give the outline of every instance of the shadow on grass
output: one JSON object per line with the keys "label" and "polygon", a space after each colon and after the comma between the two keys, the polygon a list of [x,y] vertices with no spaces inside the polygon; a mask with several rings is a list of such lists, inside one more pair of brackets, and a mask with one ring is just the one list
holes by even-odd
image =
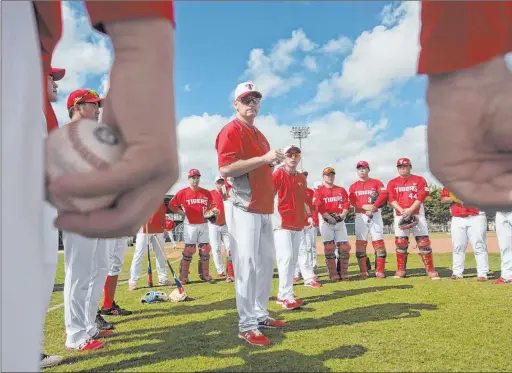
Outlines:
{"label": "shadow on grass", "polygon": [[[295,351],[289,350],[271,352],[264,354],[265,360],[275,362],[279,370],[283,372],[331,372],[332,370],[324,365],[324,361],[332,359],[352,359],[357,358],[365,354],[369,350],[365,347],[360,345],[344,345],[317,355],[307,355],[299,353]],[[220,372],[261,371],[261,362],[262,358],[261,354],[245,354],[245,356],[237,356],[244,360],[244,364],[215,370],[208,370],[205,372]]]}
{"label": "shadow on grass", "polygon": [[411,289],[414,287],[412,285],[404,284],[405,285],[385,286],[381,286],[362,288],[357,289],[341,290],[335,290],[328,294],[323,294],[300,298],[308,303],[314,302],[318,302],[329,301],[334,299],[338,299],[345,298],[351,296],[355,296],[388,290],[398,290]]}
{"label": "shadow on grass", "polygon": [[[108,340],[109,344],[121,343],[126,344],[137,342],[135,346],[115,348],[79,356],[68,361],[78,362],[101,357],[108,357],[113,360],[118,356],[122,360],[94,368],[88,366],[87,371],[108,371],[141,368],[149,362],[153,364],[175,359],[195,357],[210,357],[215,358],[240,357],[246,362],[242,367],[244,371],[257,371],[278,369],[295,370],[306,367],[308,371],[327,371],[323,364],[324,359],[357,357],[365,353],[366,349],[362,346],[343,346],[330,352],[313,357],[290,351],[270,352],[265,354],[265,348],[256,348],[243,343],[238,337],[236,330],[238,314],[234,312],[218,318],[200,322],[196,321],[168,327],[158,327],[118,333]],[[284,329],[264,330],[265,334],[271,338],[273,346],[280,343],[287,337],[282,333],[320,329],[329,327],[419,317],[422,310],[436,310],[437,306],[429,304],[389,303],[351,309],[320,318],[306,318],[287,322]],[[123,355],[143,352],[145,356],[122,359]],[[222,371],[239,370],[240,366],[227,368]],[[227,350],[241,348],[233,353],[222,352]],[[249,354],[256,351],[261,352],[257,354]],[[273,360],[278,357],[285,360]]]}

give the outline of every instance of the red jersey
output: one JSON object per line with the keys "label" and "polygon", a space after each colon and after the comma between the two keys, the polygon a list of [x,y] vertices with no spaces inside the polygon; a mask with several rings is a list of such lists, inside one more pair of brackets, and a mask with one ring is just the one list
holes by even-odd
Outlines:
{"label": "red jersey", "polygon": [[[91,25],[99,32],[105,34],[104,24],[110,22],[134,19],[151,18],[163,18],[169,20],[174,26],[174,10],[172,1],[118,1],[114,2],[104,1],[84,1],[89,17]],[[62,29],[61,1],[31,1],[36,10],[35,14],[41,48],[44,100],[46,106],[45,110],[48,132],[54,129],[58,128],[57,120],[53,109],[49,101],[47,93],[47,77],[50,72],[52,57],[55,48],[61,37]]]}
{"label": "red jersey", "polygon": [[325,213],[341,213],[345,210],[349,210],[350,204],[347,192],[345,188],[335,185],[331,188],[323,185],[318,187],[314,194],[313,203],[317,208],[317,212],[323,215]]}
{"label": "red jersey", "polygon": [[274,214],[279,222],[278,226],[283,229],[297,231],[304,229],[304,222],[306,218],[306,208],[305,210],[307,182],[305,177],[301,172],[294,175],[288,173],[283,167],[273,173],[273,180],[275,199],[275,205]]}
{"label": "red jersey", "polygon": [[220,212],[217,216],[216,222],[213,224],[221,226],[226,224],[225,216],[224,203],[224,197],[223,193],[218,191],[216,189],[210,191],[212,197],[213,203],[215,206]]}
{"label": "red jersey", "polygon": [[[452,216],[457,217],[461,217],[476,216],[480,214],[480,212],[478,208],[466,207],[460,204],[453,203],[450,207],[450,211]],[[448,189],[447,188],[443,188],[440,196],[441,198],[446,197],[450,197],[450,193]]]}
{"label": "red jersey", "polygon": [[[166,225],[166,208],[163,202],[160,206],[150,218],[147,224],[148,229],[148,233],[163,233]],[[146,225],[144,225],[142,231],[144,233],[146,233]]]}
{"label": "red jersey", "polygon": [[[217,137],[215,145],[218,155],[218,168],[229,165],[239,160],[246,160],[266,154],[270,149],[269,143],[265,136],[256,127],[248,125],[236,119],[234,119],[222,128]],[[243,175],[236,177],[230,177],[230,200],[234,206],[248,212],[263,214],[271,214],[274,212],[272,170],[270,166],[265,164]]]}
{"label": "red jersey", "polygon": [[362,206],[368,204],[372,204],[372,201],[371,197],[373,192],[379,193],[378,197],[374,204],[377,210],[385,203],[387,199],[387,190],[381,181],[377,179],[370,178],[366,181],[359,180],[353,183],[349,188],[349,199],[351,203],[355,208],[355,213],[364,213],[367,211],[363,209],[362,210]]}
{"label": "red jersey", "polygon": [[508,1],[422,1],[420,42],[421,48],[418,69],[418,74],[438,74],[471,67],[496,57],[504,55],[512,50],[512,2]]}
{"label": "red jersey", "polygon": [[179,191],[172,199],[169,203],[168,206],[171,210],[176,211],[180,208],[184,211],[189,224],[202,224],[207,222],[204,216],[205,212],[217,206],[214,205],[211,193],[207,190],[200,187],[195,191],[188,187]]}
{"label": "red jersey", "polygon": [[166,219],[165,222],[165,230],[167,231],[171,231],[176,227],[176,223],[172,220],[170,219]]}
{"label": "red jersey", "polygon": [[305,220],[305,226],[309,226],[308,218],[312,218],[313,220],[313,226],[318,227],[319,222],[318,219],[318,214],[316,210],[316,206],[313,205],[314,192],[311,188],[306,188],[306,203],[310,210],[310,211],[309,215],[308,213]]}
{"label": "red jersey", "polygon": [[[389,203],[396,202],[403,208],[409,208],[417,200],[423,203],[430,193],[426,180],[422,177],[417,175],[411,175],[407,178],[399,176],[389,181],[387,185],[388,197]],[[414,214],[419,214],[421,207],[414,211]],[[400,212],[395,210],[395,215],[400,216]]]}

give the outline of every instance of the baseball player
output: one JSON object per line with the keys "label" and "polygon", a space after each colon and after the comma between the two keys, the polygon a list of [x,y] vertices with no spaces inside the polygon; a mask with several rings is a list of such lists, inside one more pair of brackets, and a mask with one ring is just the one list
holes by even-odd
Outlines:
{"label": "baseball player", "polygon": [[512,212],[499,212],[496,213],[495,221],[496,223],[496,232],[500,249],[501,259],[501,273],[500,278],[492,282],[495,284],[512,284]]}
{"label": "baseball player", "polygon": [[[397,268],[394,278],[402,278],[406,276],[406,267],[410,233],[414,235],[421,257],[426,269],[427,275],[433,280],[437,280],[440,278],[438,274],[435,270],[431,245],[423,203],[429,195],[429,189],[426,181],[423,177],[411,174],[412,163],[408,158],[400,158],[397,162],[397,168],[399,176],[389,181],[387,185],[388,197],[388,201],[394,209],[394,220]],[[404,220],[401,218],[406,218],[407,222],[403,226]]]}
{"label": "baseball player", "polygon": [[230,246],[229,235],[225,219],[224,204],[224,200],[228,198],[224,192],[224,178],[221,176],[217,176],[215,180],[215,189],[211,190],[210,192],[212,196],[213,204],[218,208],[219,213],[215,222],[208,222],[209,236],[211,243],[213,255],[214,263],[217,270],[217,276],[222,278],[225,274],[225,271],[223,263],[221,248],[221,243],[223,243],[227,254],[230,252]]}
{"label": "baseball player", "polygon": [[185,245],[180,265],[180,274],[179,279],[184,284],[188,282],[189,269],[193,256],[196,251],[196,245],[199,249],[198,272],[201,281],[212,282],[213,280],[209,273],[209,267],[211,247],[209,241],[209,235],[206,217],[214,215],[218,217],[219,211],[214,204],[211,193],[207,190],[199,186],[201,174],[199,170],[195,169],[191,169],[188,173],[189,187],[183,189],[177,192],[168,205],[170,210],[183,216],[184,218],[184,243]]}
{"label": "baseball player", "polygon": [[[176,126],[169,126],[169,118],[174,119],[174,98],[172,92],[173,58],[172,25],[163,33],[165,21],[154,21],[156,17],[173,21],[172,3],[166,2],[131,2],[117,3],[85,1],[91,23],[98,31],[109,35],[116,51],[116,64],[112,67],[110,101],[116,103],[110,110],[110,115],[123,113],[122,117],[111,123],[117,125],[129,140],[127,155],[133,157],[130,166],[136,177],[126,171],[126,162],[117,165],[104,174],[84,178],[83,175],[64,176],[47,187],[58,195],[72,197],[85,192],[89,197],[111,194],[114,190],[122,192],[124,197],[115,209],[87,214],[60,214],[56,221],[45,212],[44,141],[47,134],[46,128],[58,128],[56,117],[48,102],[47,92],[43,84],[51,68],[52,55],[62,31],[61,2],[56,2],[27,1],[2,4],[2,32],[10,36],[2,41],[2,152],[11,156],[2,158],[2,216],[10,216],[2,220],[2,278],[16,280],[16,286],[12,286],[12,281],[2,281],[2,309],[3,320],[23,320],[22,324],[15,322],[3,323],[1,371],[34,372],[40,370],[42,337],[47,309],[47,282],[44,274],[47,261],[45,250],[41,250],[41,243],[47,240],[55,247],[55,240],[49,238],[57,225],[58,229],[96,236],[114,237],[129,233],[134,220],[143,219],[146,211],[152,209],[152,193],[141,193],[143,189],[166,191],[177,178],[177,170],[168,175],[178,162],[175,142]],[[146,73],[142,84],[123,77],[139,75],[156,58],[160,61],[159,66]],[[137,105],[116,104],[132,96],[135,85],[138,92],[143,92],[144,97],[137,99]],[[141,126],[136,113],[140,113],[153,124],[142,128],[147,137],[141,138],[137,131]],[[20,251],[16,247],[23,247],[23,276],[19,276]],[[41,112],[47,106],[47,123]],[[156,100],[149,92],[159,91]],[[143,47],[142,52],[133,54],[133,50]],[[128,190],[133,194],[133,198],[124,194]],[[129,48],[118,48],[121,43]],[[155,103],[157,108],[149,109]]]}
{"label": "baseball player", "polygon": [[[320,230],[324,245],[325,260],[329,275],[331,281],[349,280],[348,273],[348,267],[350,256],[350,246],[346,226],[344,221],[349,211],[350,205],[347,192],[344,188],[334,184],[336,170],[331,167],[325,167],[322,172],[324,183],[315,192],[313,202],[321,216],[320,225]],[[339,250],[339,269],[336,260],[336,250]]]}
{"label": "baseball player", "polygon": [[369,274],[367,251],[368,236],[371,235],[372,243],[376,255],[375,264],[375,276],[380,279],[385,277],[386,248],[384,243],[383,222],[380,209],[386,202],[387,198],[387,190],[380,180],[369,177],[370,167],[367,161],[359,161],[356,165],[359,180],[353,183],[349,188],[349,198],[355,210],[356,255],[360,270],[360,275],[362,279],[368,278]]}
{"label": "baseball player", "polygon": [[[76,233],[63,231],[62,236],[64,248],[65,271],[64,296],[66,340],[65,345],[66,349],[73,351],[85,351],[103,347],[104,343],[97,338],[112,336],[113,325],[109,323],[97,312],[103,286],[106,280],[108,273],[109,254],[113,241],[109,239],[89,238]],[[72,91],[67,100],[67,107],[70,119],[74,121],[85,118],[97,121],[104,101],[95,91],[86,89]]]}
{"label": "baseball player", "polygon": [[441,193],[440,198],[443,203],[450,204],[451,222],[451,234],[453,250],[452,256],[453,260],[453,266],[451,279],[455,280],[463,278],[466,251],[468,240],[473,248],[477,267],[477,281],[486,281],[489,270],[488,250],[486,243],[487,220],[485,212],[481,211],[477,208],[465,206],[463,202],[454,196],[447,188],[443,188]]}
{"label": "baseball player", "polygon": [[177,245],[172,232],[177,226],[175,222],[170,217],[171,214],[166,214],[165,227],[165,229],[166,233],[170,240],[173,246],[173,249],[176,249]]}
{"label": "baseball player", "polygon": [[[52,221],[57,217],[57,210],[51,205],[45,202],[44,211],[49,217],[44,223],[49,223],[45,231],[45,239],[43,248],[44,252],[43,271],[46,295],[44,311],[48,309],[53,291],[55,279],[56,269],[58,261],[58,250],[56,250],[58,243],[58,230],[53,226]],[[51,68],[49,74],[44,77],[46,81],[48,102],[45,111],[46,122],[48,130],[51,130],[51,123],[56,123],[55,115],[51,107],[51,103],[57,101],[58,85],[56,82],[64,78],[65,74],[65,69],[59,68]],[[64,358],[57,355],[50,355],[42,353],[40,367],[46,368],[60,364]]]}
{"label": "baseball player", "polygon": [[[301,265],[307,266],[310,268],[315,269],[317,265],[316,244],[316,238],[317,234],[316,230],[318,226],[318,215],[316,208],[313,204],[314,191],[306,186],[306,203],[309,209],[309,212],[306,217],[305,225],[303,231],[303,239],[301,240],[301,244],[299,252],[299,256],[295,270],[294,281],[298,281],[300,279],[301,275],[300,269]],[[308,171],[299,171],[305,176],[307,181]],[[315,282],[319,278],[315,274],[314,278]],[[314,287],[319,287],[319,282],[318,285],[310,285]]]}
{"label": "baseball player", "polygon": [[304,284],[309,287],[312,282],[316,284],[312,268],[305,265],[305,259],[300,264],[298,260],[300,247],[304,237],[304,222],[311,211],[306,211],[306,191],[307,185],[305,176],[297,170],[297,165],[301,155],[301,149],[295,145],[289,145],[282,150],[285,155],[285,162],[273,172],[274,195],[276,208],[272,217],[279,279],[279,287],[276,303],[288,310],[299,308],[304,304],[303,300],[296,299],[293,289],[293,280],[295,269],[298,263],[304,278]]}
{"label": "baseball player", "polygon": [[140,228],[136,236],[135,249],[130,270],[130,278],[128,284],[128,290],[131,291],[137,290],[137,285],[140,274],[142,261],[147,253],[146,251],[150,241],[155,255],[157,272],[160,286],[168,286],[172,285],[167,276],[166,261],[163,253],[158,249],[154,249],[159,245],[163,248],[165,243],[164,241],[165,219],[166,208],[163,202],[150,218],[148,222]]}
{"label": "baseball player", "polygon": [[109,271],[104,287],[104,300],[102,308],[98,311],[100,315],[113,316],[126,316],[132,314],[132,312],[121,308],[115,301],[115,293],[116,291],[119,273],[121,272],[127,247],[128,237],[114,238],[110,246],[111,250],[109,254]]}
{"label": "baseball player", "polygon": [[[232,218],[232,203],[230,199],[230,191],[231,187],[228,181],[224,178],[223,195],[225,195],[224,206],[224,212],[226,221],[226,225],[229,227],[231,216]],[[232,259],[232,255],[231,250],[227,250],[227,256],[226,267],[227,269],[226,282],[232,283],[235,280],[234,275],[234,269]],[[228,228],[228,236],[230,234]],[[232,240],[231,235],[229,240]]]}
{"label": "baseball player", "polygon": [[284,322],[270,317],[267,308],[271,290],[275,253],[271,216],[274,212],[272,169],[271,165],[279,163],[285,158],[279,149],[271,149],[267,139],[254,124],[254,120],[258,113],[262,96],[257,90],[252,82],[245,82],[238,85],[235,92],[233,105],[236,111],[236,117],[222,128],[217,136],[215,145],[218,155],[218,165],[221,176],[228,178],[230,186],[231,216],[227,218],[228,210],[225,211],[231,242],[232,259],[235,271],[235,281],[236,301],[239,318],[239,338],[255,345],[268,345],[271,341],[260,332],[259,328],[284,327]]}

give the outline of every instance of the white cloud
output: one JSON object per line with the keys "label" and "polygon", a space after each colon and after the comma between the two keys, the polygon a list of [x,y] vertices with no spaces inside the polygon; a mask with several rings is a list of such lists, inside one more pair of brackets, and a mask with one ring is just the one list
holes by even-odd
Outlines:
{"label": "white cloud", "polygon": [[[110,42],[108,38],[98,33],[91,28],[87,15],[79,12],[71,7],[71,2],[62,2],[63,34],[55,50],[52,61],[52,66],[66,68],[65,78],[58,82],[59,88],[59,101],[53,104],[59,123],[69,121],[66,106],[67,95],[73,90],[81,88],[92,88],[104,93],[108,90],[108,78],[107,73],[110,69],[113,57],[109,48]],[[90,79],[100,79],[100,87],[86,87],[86,82]]]}
{"label": "white cloud", "polygon": [[185,84],[184,89],[185,92],[190,92],[192,90],[190,84]]}
{"label": "white cloud", "polygon": [[[395,139],[375,144],[379,138],[385,135],[388,123],[385,118],[375,123],[355,119],[342,112],[334,111],[303,124],[310,127],[310,136],[302,142],[304,168],[310,173],[309,182],[311,186],[315,180],[321,180],[321,170],[328,165],[335,167],[337,171],[337,182],[347,188],[356,179],[355,164],[361,159],[367,160],[371,165],[371,175],[382,179],[384,183],[397,175],[395,166],[397,159],[406,156],[413,162],[414,172],[426,177],[431,182],[436,181],[428,171],[425,138],[425,126],[421,125],[407,129]],[[184,118],[179,124],[178,129],[180,164],[180,178],[177,183],[169,192],[171,194],[188,185],[186,174],[189,169],[198,168],[202,174],[201,185],[206,188],[213,188],[214,179],[217,174],[217,155],[214,146],[216,137],[221,128],[229,122],[230,118],[206,114]],[[290,135],[291,127],[278,122],[275,117],[270,115],[257,118],[256,124],[268,138],[272,147],[281,148],[296,141]]]}
{"label": "white cloud", "polygon": [[[299,113],[305,114],[328,106],[333,103],[331,97],[350,98],[353,103],[374,99],[389,90],[393,84],[400,83],[416,75],[417,61],[419,52],[420,8],[420,2],[404,2],[396,4],[388,4],[381,13],[382,24],[369,31],[365,31],[356,39],[351,53],[343,62],[341,72],[333,75],[327,82],[322,82],[318,87],[318,91],[314,98],[298,110]],[[332,92],[327,96],[326,92]]]}
{"label": "white cloud", "polygon": [[348,37],[344,36],[341,36],[337,39],[332,39],[327,42],[319,51],[325,53],[330,54],[341,54],[346,52],[352,48],[352,42]]}
{"label": "white cloud", "polygon": [[303,61],[303,66],[310,71],[317,71],[318,69],[316,58],[313,56],[308,55],[308,56],[305,57]]}
{"label": "white cloud", "polygon": [[288,92],[293,88],[302,84],[304,80],[303,76],[299,73],[293,74],[288,74],[289,67],[297,61],[293,55],[296,51],[309,52],[318,47],[305,34],[302,29],[292,31],[291,37],[287,39],[282,39],[277,42],[267,55],[262,48],[255,48],[250,51],[249,58],[244,76],[248,79],[253,81],[262,94],[268,97],[276,97]]}

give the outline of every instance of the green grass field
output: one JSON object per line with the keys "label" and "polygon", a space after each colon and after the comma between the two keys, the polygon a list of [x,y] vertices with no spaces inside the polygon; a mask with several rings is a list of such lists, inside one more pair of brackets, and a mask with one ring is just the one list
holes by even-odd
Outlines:
{"label": "green grass field", "polygon": [[[115,336],[106,340],[105,349],[86,353],[68,353],[64,348],[63,306],[48,313],[45,338],[45,352],[64,355],[66,363],[46,371],[77,371],[240,372],[299,371],[303,372],[374,371],[465,371],[511,371],[510,355],[512,320],[510,314],[512,295],[510,286],[476,282],[474,255],[467,253],[466,279],[458,281],[450,280],[451,254],[436,255],[436,264],[442,278],[439,282],[425,278],[419,255],[410,255],[408,263],[410,277],[398,280],[393,278],[360,280],[324,284],[321,289],[305,288],[300,281],[295,286],[296,295],[308,303],[300,310],[286,311],[275,304],[278,279],[276,272],[269,307],[272,317],[287,320],[284,330],[264,330],[273,342],[269,347],[253,347],[237,338],[237,315],[234,297],[234,286],[221,280],[214,284],[197,283],[197,257],[192,261],[191,279],[195,282],[184,286],[192,300],[188,302],[145,305],[140,303],[140,298],[148,289],[128,292],[126,282],[119,285],[116,299],[122,307],[135,311],[131,316],[106,318],[116,324]],[[62,304],[63,258],[61,253],[52,305]],[[120,281],[126,280],[133,251],[129,248]],[[392,275],[395,265],[395,255],[388,255],[387,274]],[[491,269],[499,272],[500,256],[492,254]],[[353,275],[359,272],[353,255],[350,268]],[[321,281],[327,278],[323,265],[318,271]],[[146,277],[143,273],[138,286],[146,286]],[[174,287],[155,288],[169,293]],[[319,256],[319,264],[323,264],[324,258]]]}

